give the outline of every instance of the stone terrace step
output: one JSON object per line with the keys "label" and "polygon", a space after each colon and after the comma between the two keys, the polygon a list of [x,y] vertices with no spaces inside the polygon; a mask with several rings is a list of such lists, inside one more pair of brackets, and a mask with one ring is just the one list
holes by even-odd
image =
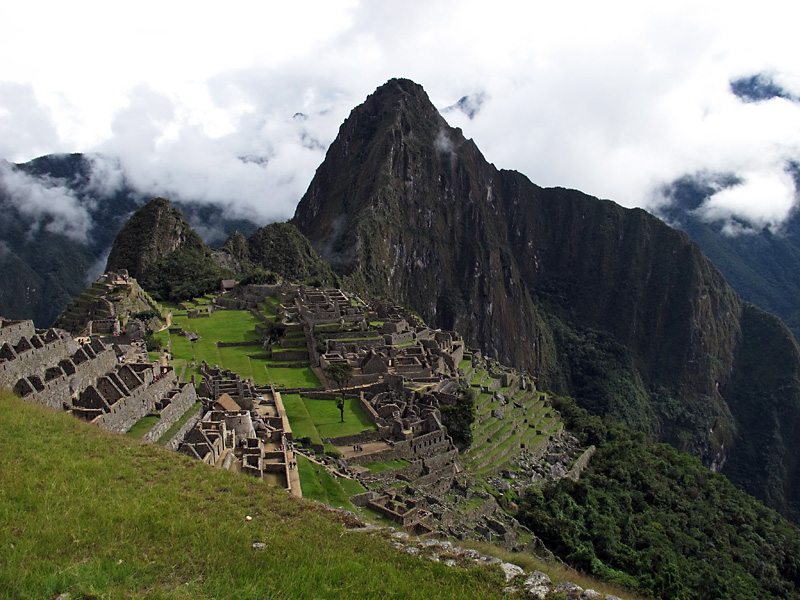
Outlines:
{"label": "stone terrace step", "polygon": [[[484,474],[497,471],[510,461],[521,449],[522,444],[526,444],[526,448],[530,448],[532,440],[536,439],[536,433],[532,427],[519,431],[510,444],[500,445],[494,452],[491,457],[487,457],[488,461],[477,469],[477,473]],[[550,436],[542,435],[540,440],[543,441]]]}
{"label": "stone terrace step", "polygon": [[489,416],[483,419],[473,430],[473,439],[486,438],[486,433],[495,428],[492,422],[505,423],[524,419],[523,410],[508,404],[505,408],[504,419],[497,419],[494,417]]}
{"label": "stone terrace step", "polygon": [[509,452],[508,448],[511,446],[512,450],[518,448],[519,440],[522,433],[519,426],[514,428],[510,428],[506,435],[479,459],[469,464],[470,469],[478,472],[487,467],[497,464],[498,458],[503,456]]}
{"label": "stone terrace step", "polygon": [[483,444],[477,448],[475,452],[466,457],[467,464],[475,464],[480,462],[488,455],[492,453],[497,447],[501,445],[519,429],[522,425],[518,422],[514,421],[509,421],[492,435],[493,439],[489,443]]}

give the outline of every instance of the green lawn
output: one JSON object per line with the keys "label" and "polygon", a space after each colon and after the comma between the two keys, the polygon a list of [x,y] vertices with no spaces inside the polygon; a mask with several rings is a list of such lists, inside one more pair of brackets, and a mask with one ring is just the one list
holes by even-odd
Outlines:
{"label": "green lawn", "polygon": [[395,470],[400,469],[412,463],[404,459],[393,459],[388,461],[372,462],[362,465],[374,473],[377,473],[388,470]]}
{"label": "green lawn", "polygon": [[301,455],[297,459],[303,497],[321,502],[331,506],[354,510],[353,506],[348,499],[352,495],[364,492],[365,488],[356,481],[343,478],[338,478],[330,474],[325,467],[312,462]]}
{"label": "green lawn", "polygon": [[298,439],[304,437],[310,438],[312,443],[318,444],[322,444],[322,440],[306,407],[299,394],[281,394],[287,417],[291,426],[294,439]]}
{"label": "green lawn", "polygon": [[375,429],[361,409],[358,399],[352,398],[345,399],[344,422],[341,422],[341,414],[334,400],[325,400],[306,398],[302,398],[307,410],[322,438],[347,436],[358,434],[365,430]]}
{"label": "green lawn", "polygon": [[202,404],[201,402],[197,402],[192,406],[156,441],[160,444],[167,444],[178,431],[198,410]]}
{"label": "green lawn", "polygon": [[[185,316],[177,316],[173,313],[172,326],[198,334],[199,340],[192,342],[182,334],[170,334],[167,329],[157,334],[165,348],[169,345],[178,368],[180,360],[197,363],[196,367],[187,367],[184,379],[188,380],[192,374],[199,375],[199,365],[204,360],[211,365],[218,365],[236,372],[244,378],[253,378],[258,385],[265,385],[270,382],[264,368],[266,361],[262,359],[250,359],[247,355],[260,353],[259,336],[255,329],[258,319],[248,311],[221,310],[213,312],[210,317],[190,319]],[[255,345],[221,348],[217,346],[217,341],[228,342],[252,341]]]}
{"label": "green lawn", "polygon": [[319,380],[310,367],[290,368],[267,366],[265,361],[263,361],[266,372],[266,379],[278,387],[291,388],[321,388],[322,386]]}
{"label": "green lawn", "polygon": [[341,423],[341,415],[334,400],[321,400],[302,397],[298,394],[282,394],[283,403],[292,428],[295,439],[303,437],[310,437],[313,443],[322,443],[322,438],[337,437],[358,434],[365,430],[372,430],[373,427],[364,414],[357,399],[345,399],[345,422]]}
{"label": "green lawn", "polygon": [[150,431],[160,420],[160,417],[156,416],[145,416],[136,423],[126,434],[132,437],[140,438]]}

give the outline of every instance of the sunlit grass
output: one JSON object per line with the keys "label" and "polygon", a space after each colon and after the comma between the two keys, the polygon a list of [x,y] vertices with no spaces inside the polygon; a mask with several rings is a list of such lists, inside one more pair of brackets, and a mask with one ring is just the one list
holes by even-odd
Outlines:
{"label": "sunlit grass", "polygon": [[291,368],[270,366],[264,364],[267,381],[279,387],[288,388],[322,388],[321,384],[318,378],[310,367]]}
{"label": "sunlit grass", "polygon": [[144,417],[131,427],[131,428],[126,434],[135,438],[140,438],[150,431],[160,420],[161,417],[149,415]]}
{"label": "sunlit grass", "polygon": [[[154,445],[107,433],[66,415],[7,396],[0,397],[0,598],[53,598],[68,592],[71,598],[246,599],[280,598],[379,599],[500,598],[501,578],[497,568],[452,569],[397,552],[384,537],[346,531],[339,520],[309,501],[301,501],[254,478],[217,469]],[[339,491],[324,484],[330,503],[337,505],[352,492],[338,484]],[[253,542],[265,543],[265,551],[253,550]]]}
{"label": "sunlit grass", "polygon": [[349,510],[355,509],[349,501],[350,496],[363,492],[365,488],[356,481],[344,478],[337,478],[330,474],[323,465],[319,465],[310,461],[302,456],[298,456],[298,468],[300,473],[301,487],[304,498],[313,499],[331,506],[345,508]]}

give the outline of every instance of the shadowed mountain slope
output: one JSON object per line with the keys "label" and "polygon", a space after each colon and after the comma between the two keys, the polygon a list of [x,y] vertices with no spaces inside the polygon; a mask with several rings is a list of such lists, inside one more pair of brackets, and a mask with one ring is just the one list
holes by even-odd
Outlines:
{"label": "shadowed mountain slope", "polygon": [[[764,400],[779,407],[793,428],[798,421],[799,387],[784,385],[787,376],[757,350],[774,339],[769,336],[753,337],[749,324],[754,317],[782,340],[793,365],[800,353],[777,319],[742,303],[715,267],[688,237],[640,209],[629,210],[573,190],[540,188],[518,173],[496,169],[458,129],[449,128],[419,85],[407,80],[391,80],[354,109],[343,125],[292,219],[326,261],[355,289],[392,297],[417,311],[432,325],[461,330],[470,344],[499,359],[536,373],[540,387],[573,394],[593,412],[614,416],[657,438],[701,456],[707,465],[718,469],[729,459],[739,465],[737,450],[757,443],[763,454],[779,456],[785,475],[778,480],[766,474],[760,458],[742,459],[749,469],[730,472],[739,485],[754,489],[784,514],[800,515],[794,482],[798,477],[798,445],[767,425],[768,433],[752,430],[744,415]],[[758,374],[761,392],[758,398],[740,386]]]}

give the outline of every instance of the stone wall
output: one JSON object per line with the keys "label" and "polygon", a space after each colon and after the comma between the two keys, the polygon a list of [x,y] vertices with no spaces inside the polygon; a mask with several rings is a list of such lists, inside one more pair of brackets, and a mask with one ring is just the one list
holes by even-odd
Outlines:
{"label": "stone wall", "polygon": [[95,418],[92,422],[106,430],[118,433],[125,433],[137,422],[152,410],[154,399],[164,397],[176,383],[177,379],[174,372],[170,371],[167,375],[147,385],[142,385],[137,388],[128,396],[124,396],[110,406],[110,411]]}
{"label": "stone wall", "polygon": [[[113,369],[117,363],[116,355],[111,348],[107,348],[94,355],[94,358],[75,364],[69,356],[51,362],[44,362],[36,365],[37,369],[20,377],[13,384],[15,392],[27,400],[57,409],[62,409],[64,404],[70,403],[73,392],[86,387],[97,379]],[[51,358],[55,355],[46,353],[43,356]],[[34,379],[38,379],[40,386],[35,385]],[[34,350],[37,354],[44,350]],[[42,372],[47,374],[42,378]],[[59,352],[54,356],[60,356]],[[44,358],[40,355],[36,358]]]}
{"label": "stone wall", "polygon": [[377,426],[378,421],[380,418],[368,400],[367,401],[363,392],[360,395],[360,405],[363,411],[367,418],[373,425],[373,426]]}
{"label": "stone wall", "polygon": [[444,451],[449,451],[452,447],[451,441],[442,429],[429,433],[417,436],[412,439],[408,442],[410,449],[415,456],[426,458],[431,457]]}
{"label": "stone wall", "polygon": [[458,451],[454,449],[453,450],[424,459],[424,465],[427,471],[429,472],[441,469],[453,463],[456,459],[458,455]]}
{"label": "stone wall", "polygon": [[384,462],[398,458],[402,458],[408,460],[414,460],[413,453],[409,447],[409,443],[404,441],[394,443],[394,446],[382,451],[364,455],[360,454],[354,456],[347,459],[348,463],[358,465],[371,462]]}
{"label": "stone wall", "polygon": [[323,438],[323,442],[338,446],[350,446],[356,444],[364,444],[380,440],[380,437],[377,431],[373,430],[365,430],[358,434],[333,438]]}
{"label": "stone wall", "polygon": [[29,320],[21,321],[13,321],[0,319],[0,345],[4,343],[9,343],[12,345],[16,345],[21,337],[29,338],[35,334],[35,330],[33,322]]}
{"label": "stone wall", "polygon": [[195,424],[200,421],[203,415],[203,407],[200,406],[192,417],[187,420],[187,421],[165,445],[169,449],[176,451],[184,439],[187,433],[194,428]]}
{"label": "stone wall", "polygon": [[578,458],[569,471],[566,476],[567,477],[575,481],[579,479],[582,472],[588,465],[596,449],[594,445],[592,445],[584,451],[580,457]]}
{"label": "stone wall", "polygon": [[494,498],[490,496],[486,501],[473,510],[465,514],[463,518],[463,522],[475,521],[492,514],[497,511],[499,507]]}
{"label": "stone wall", "polygon": [[443,494],[449,490],[455,477],[455,468],[453,464],[450,465],[413,480],[413,486],[425,493],[435,496]]}
{"label": "stone wall", "polygon": [[190,384],[182,384],[177,394],[173,395],[168,406],[163,409],[160,415],[161,419],[142,439],[148,442],[156,442],[175,423],[198,401],[196,391],[194,386]]}
{"label": "stone wall", "polygon": [[14,345],[18,345],[23,340],[29,341],[43,342],[40,348],[31,344],[29,349],[18,353],[14,351],[10,342],[3,342],[10,345],[4,349],[13,351],[14,357],[0,362],[0,384],[9,387],[14,386],[19,379],[31,375],[37,375],[44,376],[44,372],[47,368],[57,364],[63,359],[68,358],[79,348],[79,344],[70,338],[58,338],[45,343],[40,336],[20,337]]}

